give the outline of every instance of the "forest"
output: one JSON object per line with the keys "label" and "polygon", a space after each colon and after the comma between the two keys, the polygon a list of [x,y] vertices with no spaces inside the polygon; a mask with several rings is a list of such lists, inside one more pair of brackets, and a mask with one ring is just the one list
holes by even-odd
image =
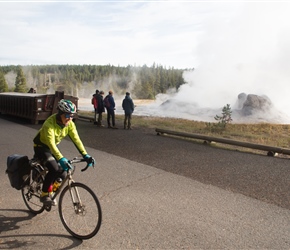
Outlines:
{"label": "forest", "polygon": [[180,85],[184,84],[183,73],[186,70],[195,70],[193,69],[175,69],[172,67],[167,68],[163,66],[154,64],[149,67],[147,65],[139,66],[133,66],[129,65],[125,67],[109,65],[34,65],[24,66],[16,65],[0,66],[0,92],[28,92],[30,88],[34,88],[37,93],[53,94],[56,91],[63,91],[68,95],[87,98],[93,94],[96,89],[103,90],[105,93],[112,89],[116,95],[122,95],[129,90],[134,98],[141,99],[154,99],[157,94],[161,93],[165,93],[169,90],[174,89],[178,89]]}

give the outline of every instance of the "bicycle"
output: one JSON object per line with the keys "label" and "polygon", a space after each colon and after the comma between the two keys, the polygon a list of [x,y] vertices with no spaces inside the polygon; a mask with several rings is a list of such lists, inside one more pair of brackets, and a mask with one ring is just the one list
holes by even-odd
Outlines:
{"label": "bicycle", "polygon": [[[57,190],[51,196],[52,201],[60,194],[58,204],[59,215],[62,223],[66,230],[73,236],[80,239],[87,239],[91,238],[97,234],[100,228],[102,219],[102,212],[99,200],[93,191],[89,187],[82,183],[76,182],[72,178],[75,168],[73,164],[83,162],[86,160],[76,157],[69,161],[67,175]],[[28,209],[35,214],[41,214],[44,210],[51,211],[51,206],[40,202],[40,195],[42,191],[42,187],[47,170],[47,169],[43,167],[40,161],[36,159],[31,159],[29,163],[31,167],[30,174],[26,176],[24,184],[21,190],[24,201]],[[87,171],[88,165],[80,171]]]}

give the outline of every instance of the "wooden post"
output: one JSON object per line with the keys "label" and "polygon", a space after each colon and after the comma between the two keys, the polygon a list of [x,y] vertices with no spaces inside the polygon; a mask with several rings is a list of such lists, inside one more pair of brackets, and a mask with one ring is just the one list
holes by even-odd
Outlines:
{"label": "wooden post", "polygon": [[270,156],[275,156],[276,154],[277,153],[290,155],[290,149],[263,145],[251,143],[232,140],[230,139],[220,138],[209,136],[198,134],[192,134],[180,132],[161,129],[156,128],[155,130],[157,133],[157,135],[167,134],[177,136],[196,139],[200,139],[209,142],[217,142],[226,144],[233,145],[250,148],[264,151],[268,151],[267,155]]}

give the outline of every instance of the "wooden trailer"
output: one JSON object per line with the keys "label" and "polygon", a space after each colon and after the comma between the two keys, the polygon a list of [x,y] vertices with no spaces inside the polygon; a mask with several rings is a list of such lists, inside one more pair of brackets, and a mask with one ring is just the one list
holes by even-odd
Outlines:
{"label": "wooden trailer", "polygon": [[78,108],[78,97],[75,97],[66,95],[62,92],[56,91],[55,94],[48,94],[28,93],[6,92],[0,93],[0,113],[23,118],[30,120],[32,124],[38,124],[39,121],[43,121],[47,119],[50,115],[57,112],[57,103],[62,99],[67,99],[72,101]]}

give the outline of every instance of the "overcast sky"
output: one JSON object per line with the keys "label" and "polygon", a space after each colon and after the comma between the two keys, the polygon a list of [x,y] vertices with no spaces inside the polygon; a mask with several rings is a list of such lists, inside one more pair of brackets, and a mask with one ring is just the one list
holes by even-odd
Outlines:
{"label": "overcast sky", "polygon": [[290,115],[290,104],[289,99],[290,83],[290,0],[263,0],[244,0],[160,1],[5,1],[0,0],[0,65],[84,64],[125,66],[129,65],[150,66],[154,63],[164,66],[183,69],[188,68],[195,68],[194,72],[186,72],[184,76],[187,83],[180,88],[176,98],[186,102],[194,101],[205,107],[221,107],[226,103],[233,103],[241,92],[248,94],[267,95],[280,110],[286,111]]}
{"label": "overcast sky", "polygon": [[130,65],[145,65],[150,66],[154,63],[177,68],[195,68],[199,62],[196,49],[201,42],[210,25],[230,20],[235,15],[241,5],[240,0],[233,3],[226,1],[14,1],[0,1],[0,65],[18,64],[23,65],[31,64],[35,65],[42,64],[89,64],[104,65],[108,64],[125,66]]}

